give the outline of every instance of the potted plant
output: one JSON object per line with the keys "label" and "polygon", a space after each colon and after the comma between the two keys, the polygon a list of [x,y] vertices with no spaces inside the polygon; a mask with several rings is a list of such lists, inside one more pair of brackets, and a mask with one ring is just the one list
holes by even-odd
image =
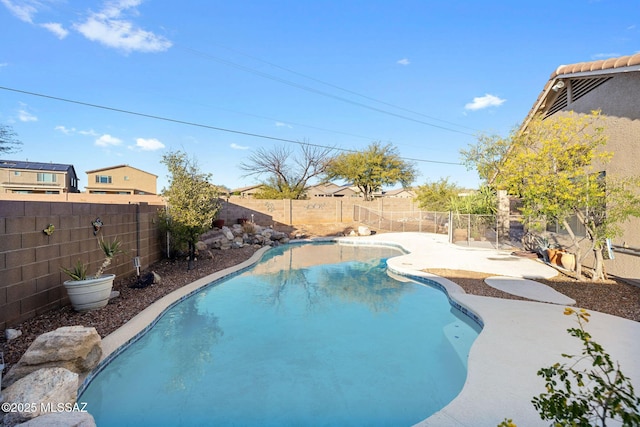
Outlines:
{"label": "potted plant", "polygon": [[87,277],[87,265],[80,260],[70,269],[62,267],[61,270],[72,279],[64,282],[65,287],[72,305],[76,311],[88,311],[104,307],[108,302],[112,290],[115,274],[103,274],[104,270],[110,265],[113,258],[120,253],[122,253],[121,242],[116,239],[109,241],[99,238],[98,244],[103,253],[105,258],[101,265],[93,276]]}

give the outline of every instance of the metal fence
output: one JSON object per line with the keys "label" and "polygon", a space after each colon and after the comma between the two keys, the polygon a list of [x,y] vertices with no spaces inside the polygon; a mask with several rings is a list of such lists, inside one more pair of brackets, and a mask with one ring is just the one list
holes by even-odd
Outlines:
{"label": "metal fence", "polygon": [[517,246],[524,232],[521,217],[514,215],[503,217],[492,215],[460,214],[452,212],[437,212],[416,210],[412,211],[381,211],[362,206],[354,206],[354,220],[369,227],[373,230],[389,232],[427,232],[447,235],[450,243],[467,246],[505,249]]}

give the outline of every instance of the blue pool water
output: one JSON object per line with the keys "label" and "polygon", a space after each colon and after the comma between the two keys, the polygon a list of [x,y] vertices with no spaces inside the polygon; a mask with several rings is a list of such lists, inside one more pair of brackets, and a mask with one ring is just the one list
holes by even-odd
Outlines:
{"label": "blue pool water", "polygon": [[307,244],[284,246],[270,250],[258,264],[249,270],[208,287],[170,309],[149,332],[126,349],[98,374],[78,399],[95,418],[98,426],[152,425],[157,426],[292,426],[303,425],[326,426],[409,426],[431,415],[446,405],[460,392],[466,377],[466,361],[469,349],[480,330],[467,317],[451,307],[443,293],[428,286],[393,279],[386,274],[385,259],[402,254],[398,250],[386,247],[345,246],[334,244]]}

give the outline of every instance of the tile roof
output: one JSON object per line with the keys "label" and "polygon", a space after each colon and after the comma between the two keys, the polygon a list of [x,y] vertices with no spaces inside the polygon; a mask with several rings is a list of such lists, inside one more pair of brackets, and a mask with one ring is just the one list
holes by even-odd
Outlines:
{"label": "tile roof", "polygon": [[636,54],[602,60],[591,61],[559,66],[550,76],[544,87],[524,121],[520,129],[524,130],[533,116],[547,106],[547,101],[550,96],[554,98],[555,94],[553,90],[555,84],[560,80],[571,77],[594,76],[633,71],[640,71],[640,52]]}
{"label": "tile roof", "polygon": [[582,72],[595,72],[634,66],[640,66],[640,53],[635,53],[637,54],[624,56],[616,58],[611,58],[604,60],[600,60],[588,62],[584,62],[568,65],[561,65],[550,75],[550,80],[562,75],[571,74]]}

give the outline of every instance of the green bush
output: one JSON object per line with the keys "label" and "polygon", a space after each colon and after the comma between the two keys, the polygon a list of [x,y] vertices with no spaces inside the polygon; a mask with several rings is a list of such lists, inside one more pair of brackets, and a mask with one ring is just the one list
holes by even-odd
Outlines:
{"label": "green bush", "polygon": [[622,372],[618,363],[614,363],[601,345],[593,341],[591,335],[584,330],[584,324],[588,322],[590,314],[582,309],[577,311],[566,307],[564,315],[576,315],[579,327],[566,330],[570,335],[581,340],[583,344],[583,349],[580,355],[561,354],[572,362],[563,364],[557,363],[550,367],[540,369],[536,374],[544,378],[547,392],[533,398],[532,402],[542,419],[554,421],[554,426],[606,426],[607,420],[620,420],[623,426],[640,426],[640,399],[635,394],[631,382]]}

